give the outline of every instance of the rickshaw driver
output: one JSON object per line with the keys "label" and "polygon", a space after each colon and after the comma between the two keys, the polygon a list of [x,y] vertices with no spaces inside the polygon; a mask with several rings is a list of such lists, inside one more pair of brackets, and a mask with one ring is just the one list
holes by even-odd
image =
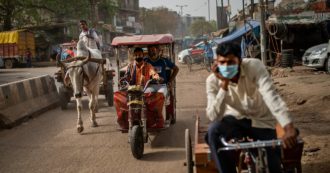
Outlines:
{"label": "rickshaw driver", "polygon": [[[290,116],[286,105],[280,96],[276,91],[271,78],[268,72],[263,64],[260,60],[252,58],[247,58],[241,59],[241,51],[240,46],[232,43],[225,43],[218,46],[216,51],[217,57],[216,61],[212,67],[213,73],[209,75],[206,81],[207,101],[207,116],[212,122],[209,126],[206,138],[211,150],[212,155],[219,172],[224,173],[236,173],[235,164],[232,153],[225,151],[218,153],[216,152],[221,146],[220,136],[225,137],[227,140],[235,138],[241,139],[243,137],[247,136],[256,140],[267,140],[276,139],[276,132],[274,129],[276,121],[283,127],[285,133],[282,139],[284,143],[284,148],[289,148],[294,147],[296,143],[297,133]],[[268,148],[267,151],[269,169],[270,173],[280,173],[280,153],[279,149],[274,149]]]}
{"label": "rickshaw driver", "polygon": [[[165,79],[159,84],[151,84],[146,90],[146,92],[156,92],[163,93],[163,96],[164,94],[166,100],[166,104],[169,104],[168,90],[172,88],[172,84],[179,70],[179,69],[176,65],[166,58],[160,56],[159,51],[159,46],[157,45],[150,45],[152,46],[148,46],[148,54],[149,56],[145,58],[145,61],[151,64],[162,79]],[[171,73],[168,79],[168,76],[167,78],[166,70],[167,68],[171,69]],[[166,85],[168,85],[168,88],[167,87]]]}
{"label": "rickshaw driver", "polygon": [[135,57],[134,62],[129,64],[125,74],[125,76],[128,81],[130,85],[141,85],[145,86],[146,83],[149,79],[151,77],[156,80],[161,80],[157,72],[156,73],[152,65],[144,61],[143,49],[139,47],[138,47],[134,49],[134,55]]}

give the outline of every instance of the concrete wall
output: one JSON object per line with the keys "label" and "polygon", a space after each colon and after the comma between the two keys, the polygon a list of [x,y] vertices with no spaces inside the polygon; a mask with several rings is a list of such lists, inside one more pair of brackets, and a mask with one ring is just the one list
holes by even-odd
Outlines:
{"label": "concrete wall", "polygon": [[54,79],[48,75],[38,77],[10,83],[2,85],[0,85],[0,128],[9,128],[31,116],[36,115],[58,105],[59,99]]}

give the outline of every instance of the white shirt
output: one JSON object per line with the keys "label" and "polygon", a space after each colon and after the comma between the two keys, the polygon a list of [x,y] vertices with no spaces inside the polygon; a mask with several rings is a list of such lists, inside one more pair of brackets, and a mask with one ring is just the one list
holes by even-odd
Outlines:
{"label": "white shirt", "polygon": [[[96,32],[94,31],[90,33],[90,30],[84,31],[84,30],[80,33],[79,38],[79,40],[83,40],[83,41],[87,47],[91,48],[92,49],[98,49],[97,44],[95,43],[99,43],[101,47],[101,41]],[[90,38],[91,37],[93,38]]]}
{"label": "white shirt", "polygon": [[292,122],[287,106],[280,96],[276,91],[271,78],[265,67],[260,60],[251,58],[246,58],[242,60],[240,68],[240,76],[237,84],[230,82],[227,92],[220,87],[221,81],[213,73],[206,79],[207,104],[207,108],[206,110],[208,118],[212,121],[221,119],[225,115],[230,115],[234,116],[238,119],[245,118],[252,119],[252,127],[265,128],[274,128],[277,120],[282,127]]}

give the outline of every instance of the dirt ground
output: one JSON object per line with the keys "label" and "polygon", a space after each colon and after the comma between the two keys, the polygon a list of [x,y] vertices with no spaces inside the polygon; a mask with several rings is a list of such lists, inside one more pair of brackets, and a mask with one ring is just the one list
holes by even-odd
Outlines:
{"label": "dirt ground", "polygon": [[294,119],[295,124],[299,129],[302,137],[305,143],[302,161],[304,173],[325,173],[330,171],[330,156],[329,158],[330,151],[329,145],[330,139],[330,115],[329,117],[330,109],[330,75],[323,72],[307,68],[301,66],[297,66],[292,69],[281,69],[277,68],[272,70],[273,78],[276,85],[283,98],[286,102]]}

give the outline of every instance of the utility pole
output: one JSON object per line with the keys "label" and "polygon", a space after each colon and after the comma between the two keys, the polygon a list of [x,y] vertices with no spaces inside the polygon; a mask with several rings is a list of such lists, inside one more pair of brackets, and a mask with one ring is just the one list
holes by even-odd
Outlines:
{"label": "utility pole", "polygon": [[218,30],[220,28],[219,23],[218,19],[219,21],[218,14],[218,0],[216,0],[216,17],[217,23],[216,21],[217,27]]}
{"label": "utility pole", "polygon": [[208,0],[208,21],[210,21],[210,0]]}
{"label": "utility pole", "polygon": [[[227,12],[228,16],[228,24],[230,22],[231,10],[231,7],[230,2],[231,1],[227,0],[227,10],[228,13]],[[229,10],[230,8],[230,11],[228,11]]]}
{"label": "utility pole", "polygon": [[183,7],[187,7],[187,5],[177,5],[175,6],[180,8],[180,16],[181,20],[180,21],[181,27],[180,31],[181,29],[181,36],[183,40],[184,35],[183,37],[184,33],[183,35]]}
{"label": "utility pole", "polygon": [[180,15],[183,16],[183,7],[187,7],[187,5],[177,5],[175,6],[180,8]]}
{"label": "utility pole", "polygon": [[242,0],[242,4],[243,18],[244,22],[246,20],[245,15],[245,0]]}
{"label": "utility pole", "polygon": [[223,19],[224,15],[223,17],[224,13],[224,7],[223,0],[221,0],[221,28],[219,29],[223,29],[224,27]]}
{"label": "utility pole", "polygon": [[250,13],[251,19],[253,19],[254,7],[254,0],[251,0],[251,8]]}
{"label": "utility pole", "polygon": [[266,58],[266,40],[265,35],[266,37],[265,30],[265,5],[264,0],[259,0],[259,4],[260,14],[261,17],[260,18],[261,21],[260,22],[261,41],[261,59],[264,64],[267,65]]}
{"label": "utility pole", "polygon": [[99,21],[98,10],[98,5],[100,0],[89,0],[91,9],[91,14],[90,18],[92,25],[92,27],[96,28],[97,27],[98,19]]}

